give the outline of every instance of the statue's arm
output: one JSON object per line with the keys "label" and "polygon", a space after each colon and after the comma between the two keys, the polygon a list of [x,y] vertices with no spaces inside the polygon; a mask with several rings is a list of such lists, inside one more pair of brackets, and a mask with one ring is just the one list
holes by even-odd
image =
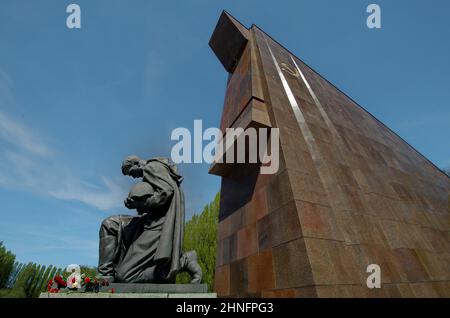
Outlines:
{"label": "statue's arm", "polygon": [[174,194],[174,189],[168,184],[164,184],[161,188],[157,189],[156,190],[153,195],[148,198],[147,199],[145,203],[146,208],[151,210],[165,205],[171,200]]}

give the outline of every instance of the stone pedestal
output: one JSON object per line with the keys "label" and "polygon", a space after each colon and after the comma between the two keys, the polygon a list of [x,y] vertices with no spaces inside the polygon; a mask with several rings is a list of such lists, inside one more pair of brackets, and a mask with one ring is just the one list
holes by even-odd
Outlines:
{"label": "stone pedestal", "polygon": [[[215,298],[217,297],[216,293],[208,293],[206,284],[131,284],[113,283],[107,288],[98,293],[74,292],[49,293],[45,292],[41,293],[39,298]],[[115,292],[113,293],[107,291],[114,288]]]}

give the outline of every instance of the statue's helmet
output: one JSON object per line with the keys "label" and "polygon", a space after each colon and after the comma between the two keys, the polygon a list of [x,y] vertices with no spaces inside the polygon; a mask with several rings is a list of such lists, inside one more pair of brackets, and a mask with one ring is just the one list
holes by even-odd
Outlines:
{"label": "statue's helmet", "polygon": [[146,182],[137,182],[131,189],[129,193],[128,197],[136,201],[142,200],[147,198],[153,195],[154,191],[153,187],[148,183]]}

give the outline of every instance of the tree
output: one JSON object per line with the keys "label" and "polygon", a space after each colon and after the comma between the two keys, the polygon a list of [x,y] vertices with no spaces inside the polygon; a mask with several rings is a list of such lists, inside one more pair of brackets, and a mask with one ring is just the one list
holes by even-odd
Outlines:
{"label": "tree", "polygon": [[57,274],[61,274],[62,270],[57,267],[40,265],[33,263],[25,264],[15,261],[15,255],[4,247],[2,242],[0,242],[0,297],[17,298],[26,298],[38,297],[40,293],[46,290],[47,282]]}
{"label": "tree", "polygon": [[2,242],[0,242],[0,289],[6,288],[9,281],[9,278],[14,268],[16,256],[12,253],[6,249]]}
{"label": "tree", "polygon": [[57,275],[61,275],[63,272],[63,270],[59,268],[51,266],[51,265],[47,268],[46,266],[33,263],[29,263],[22,266],[12,287],[11,292],[7,297],[16,297],[12,295],[25,295],[25,297],[30,298],[38,297],[40,293],[46,291],[47,282],[52,279]]}
{"label": "tree", "polygon": [[[205,206],[201,214],[199,215],[195,215],[185,224],[184,243],[184,251],[196,250],[198,256],[198,260],[203,272],[203,282],[207,284],[209,291],[212,291],[214,279],[217,243],[217,233],[220,197],[218,192],[213,202]],[[183,273],[177,276],[177,283],[190,283],[190,278],[187,273]]]}
{"label": "tree", "polygon": [[6,286],[8,288],[12,287],[17,279],[18,276],[21,271],[25,265],[26,264],[21,263],[16,261],[14,264],[13,269],[9,277],[8,282]]}
{"label": "tree", "polygon": [[95,277],[99,274],[96,267],[91,266],[87,265],[81,265],[80,268],[81,273],[87,275],[85,276]]}

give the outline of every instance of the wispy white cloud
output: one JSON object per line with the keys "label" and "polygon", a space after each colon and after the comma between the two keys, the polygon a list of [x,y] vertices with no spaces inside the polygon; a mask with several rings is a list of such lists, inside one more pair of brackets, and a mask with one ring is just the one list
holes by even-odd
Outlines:
{"label": "wispy white cloud", "polygon": [[50,195],[56,198],[64,200],[76,200],[95,207],[101,210],[108,210],[123,206],[123,199],[125,196],[124,190],[126,186],[122,186],[120,181],[102,176],[101,179],[103,184],[100,186],[78,180],[69,182],[64,181],[60,188],[49,192]]}
{"label": "wispy white cloud", "polygon": [[[14,188],[33,192],[63,200],[73,200],[81,202],[101,210],[108,210],[123,206],[123,199],[126,195],[127,184],[125,180],[112,179],[105,176],[98,176],[99,183],[92,182],[73,172],[74,169],[67,168],[71,163],[58,157],[59,152],[49,146],[46,138],[0,109],[0,187]],[[2,70],[0,81],[9,81]]]}
{"label": "wispy white cloud", "polygon": [[[0,110],[0,186],[34,192],[63,200],[73,200],[81,202],[101,210],[107,210],[123,206],[122,200],[126,194],[126,181],[114,179],[103,176],[98,176],[99,183],[93,182],[76,173],[76,169],[80,171],[82,167],[77,167],[67,159],[63,160],[58,151],[50,146],[47,138],[22,122],[4,111]],[[0,67],[0,105],[16,106],[13,91],[13,79]],[[67,169],[70,164],[72,169]]]}
{"label": "wispy white cloud", "polygon": [[42,157],[48,157],[51,153],[50,149],[46,145],[39,137],[36,133],[33,133],[20,123],[4,113],[0,111],[0,138],[4,143],[8,144],[13,148],[14,148],[28,152],[33,155],[36,155]]}

